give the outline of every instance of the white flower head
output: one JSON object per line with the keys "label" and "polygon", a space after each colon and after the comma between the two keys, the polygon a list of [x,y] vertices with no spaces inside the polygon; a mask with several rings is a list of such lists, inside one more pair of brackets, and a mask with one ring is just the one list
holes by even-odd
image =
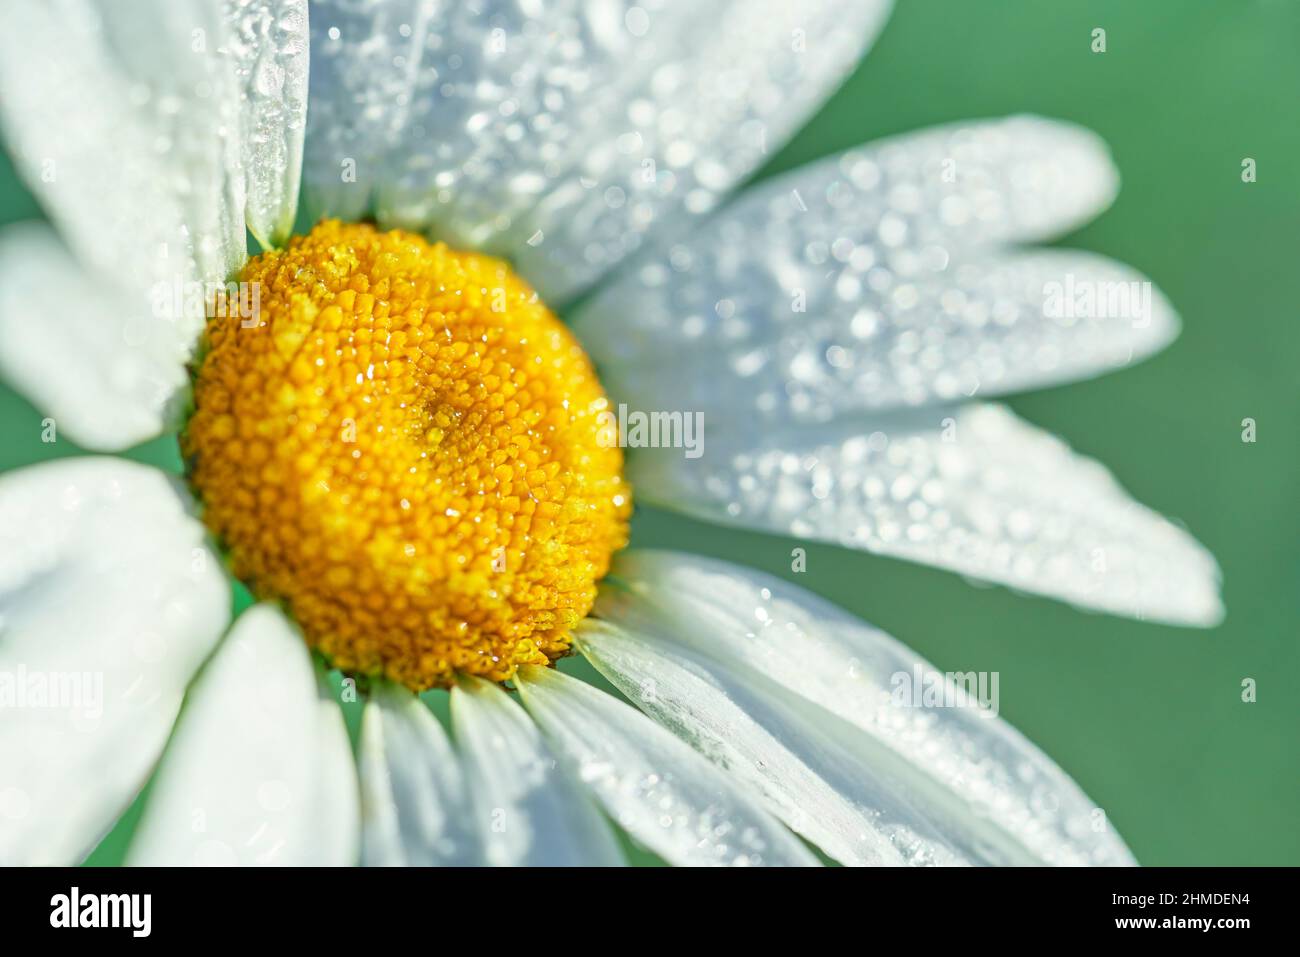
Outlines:
{"label": "white flower head", "polygon": [[[0,233],[0,373],[81,446],[109,453],[185,426],[189,485],[112,456],[55,461],[0,476],[0,675],[25,706],[0,709],[0,863],[72,863],[87,854],[162,760],[129,856],[136,863],[335,864],[619,864],[618,828],[673,864],[818,864],[807,843],[847,864],[1132,863],[1127,847],[1068,776],[996,715],[997,704],[880,632],[786,581],[718,560],[622,546],[629,502],[621,466],[640,500],[724,523],[898,556],[1109,612],[1205,626],[1221,617],[1216,563],[1186,532],[1130,499],[1104,469],[985,398],[1119,369],[1167,345],[1178,331],[1173,307],[1137,272],[1094,254],[1026,246],[1084,223],[1112,201],[1119,182],[1101,141],[1072,125],[1030,116],[954,124],[853,149],[732,194],[844,79],[885,21],[889,0],[704,4],[567,1],[550,5],[276,0],[10,0],[0,20],[0,120],[17,165],[51,218]],[[326,665],[343,663],[343,692],[367,695],[355,762]],[[100,675],[103,693],[91,709],[59,707],[50,681],[78,673]],[[572,645],[631,703],[548,666]],[[230,622],[229,572],[266,599]],[[211,316],[213,301],[247,307],[238,278],[257,274],[259,299],[247,314]],[[450,732],[409,688],[450,694]],[[292,241],[301,183],[316,229]],[[417,434],[419,462],[396,463]],[[570,335],[545,304],[569,308]],[[310,409],[342,414],[320,429]],[[249,262],[247,231],[265,251]]]}

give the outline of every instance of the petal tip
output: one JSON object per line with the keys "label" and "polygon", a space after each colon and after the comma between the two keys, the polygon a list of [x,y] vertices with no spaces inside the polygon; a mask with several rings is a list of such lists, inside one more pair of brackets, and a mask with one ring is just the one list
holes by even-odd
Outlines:
{"label": "petal tip", "polygon": [[1060,174],[1062,193],[1057,199],[1062,207],[1053,233],[1082,226],[1102,213],[1113,203],[1120,189],[1120,175],[1107,142],[1095,131],[1073,122],[1031,114],[1020,114],[1005,119],[1002,124],[1016,140],[1017,151],[1032,155],[1041,151]]}

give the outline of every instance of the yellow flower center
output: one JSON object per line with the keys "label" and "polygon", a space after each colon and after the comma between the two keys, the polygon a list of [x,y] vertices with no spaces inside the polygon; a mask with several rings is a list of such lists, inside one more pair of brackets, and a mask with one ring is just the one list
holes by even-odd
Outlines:
{"label": "yellow flower center", "polygon": [[589,611],[612,554],[625,545],[631,504],[619,449],[601,441],[598,417],[609,405],[587,355],[531,289],[502,260],[456,251],[405,232],[325,221],[286,247],[252,259],[238,277],[259,308],[251,319],[230,308],[210,320],[194,387],[195,409],[181,440],[191,482],[203,505],[205,521],[227,550],[232,569],[259,598],[282,600],[310,643],[344,671],[390,678],[416,690],[449,685],[458,671],[505,682],[523,664],[545,664],[568,653],[573,626]]}

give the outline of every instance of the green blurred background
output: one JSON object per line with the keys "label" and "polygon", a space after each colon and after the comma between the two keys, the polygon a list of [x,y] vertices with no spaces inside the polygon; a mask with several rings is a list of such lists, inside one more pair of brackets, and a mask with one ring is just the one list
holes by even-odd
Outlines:
{"label": "green blurred background", "polygon": [[[1300,4],[1284,0],[901,0],[877,44],[845,86],[761,172],[759,178],[874,138],[943,122],[1027,111],[1074,121],[1095,129],[1110,143],[1124,183],[1115,207],[1063,243],[1105,253],[1147,272],[1182,313],[1184,333],[1170,349],[1140,366],[1102,379],[1016,397],[1014,409],[1106,463],[1138,499],[1186,524],[1223,565],[1227,620],[1212,631],[1185,630],[1088,614],[1054,602],[972,584],[950,574],[825,546],[808,546],[808,572],[790,575],[790,540],[726,530],[646,509],[637,514],[633,542],[703,552],[758,566],[808,586],[898,636],[945,670],[999,670],[1002,714],[1048,752],[1095,798],[1144,864],[1300,864],[1300,709],[1293,685],[1300,666],[1297,632],[1300,454],[1297,391],[1300,213]],[[0,470],[77,452],[69,443],[41,444],[38,411],[0,386]],[[37,204],[0,157],[0,223],[41,216]],[[119,862],[140,808],[138,801],[90,859],[103,864]],[[131,456],[177,471],[174,442],[165,438],[139,448]],[[1257,420],[1258,442],[1241,442],[1241,419]],[[1107,53],[1091,53],[1091,30],[1107,30]],[[1242,679],[1258,681],[1258,702],[1241,702]],[[1257,183],[1240,181],[1245,156],[1258,163]],[[564,669],[591,676],[583,662],[568,661]]]}

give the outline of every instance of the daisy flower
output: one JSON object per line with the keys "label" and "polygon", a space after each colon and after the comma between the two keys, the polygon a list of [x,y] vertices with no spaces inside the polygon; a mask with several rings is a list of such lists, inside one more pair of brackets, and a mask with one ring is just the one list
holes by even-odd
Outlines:
{"label": "daisy flower", "polygon": [[[128,859],[136,863],[619,864],[621,831],[673,864],[817,864],[823,857],[850,864],[1132,863],[1103,813],[1045,755],[986,708],[898,702],[899,677],[934,672],[904,645],[784,580],[706,557],[626,547],[632,497],[713,520],[920,561],[1091,608],[1201,626],[1220,616],[1216,565],[1186,533],[1130,499],[1107,472],[985,397],[1090,376],[1147,356],[1176,335],[1174,312],[1138,273],[1090,253],[1024,247],[1088,220],[1114,197],[1118,179],[1099,140],[1065,123],[1024,117],[935,128],[832,156],[728,197],[854,67],[888,12],[885,0],[707,5],[655,0],[557,3],[319,2],[293,0],[9,0],[0,32],[0,119],[19,168],[53,224],[11,226],[0,237],[0,372],[47,415],[43,426],[103,454],[176,430],[186,465],[184,479],[111,455],[62,459],[0,476],[0,669],[18,706],[0,709],[0,861],[35,865],[80,861],[154,775]],[[634,448],[635,416],[707,441],[683,448]],[[552,667],[577,651],[626,697],[625,701]],[[355,758],[338,697],[365,698]],[[232,622],[232,577],[259,600]],[[449,694],[450,733],[426,705]],[[310,229],[293,236],[302,181]],[[942,676],[939,699],[962,698],[955,677]],[[103,687],[67,708],[69,692]]]}

